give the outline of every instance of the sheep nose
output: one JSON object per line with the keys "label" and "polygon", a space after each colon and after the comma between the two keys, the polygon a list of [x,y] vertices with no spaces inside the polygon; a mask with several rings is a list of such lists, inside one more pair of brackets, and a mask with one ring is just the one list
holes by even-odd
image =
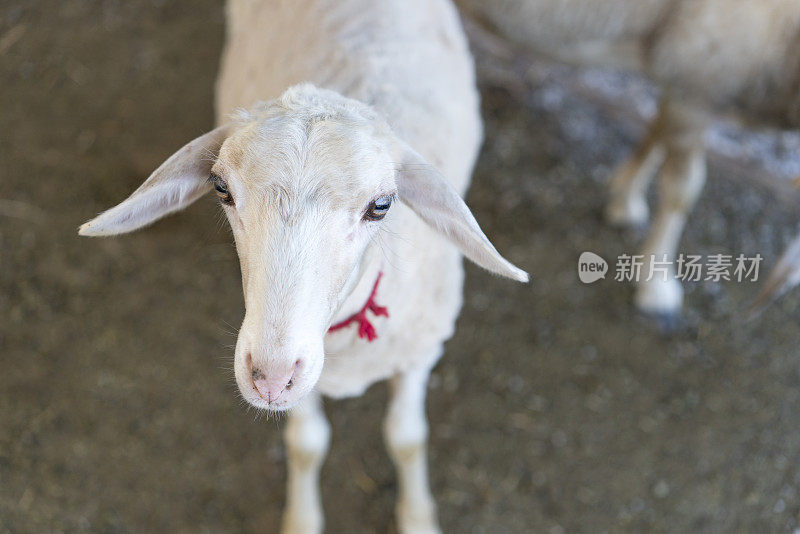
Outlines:
{"label": "sheep nose", "polygon": [[[299,359],[287,373],[274,373],[266,374],[261,368],[251,365],[251,375],[254,387],[261,398],[269,403],[276,401],[285,391],[291,389],[293,380],[300,363]],[[249,362],[252,359],[248,358]]]}

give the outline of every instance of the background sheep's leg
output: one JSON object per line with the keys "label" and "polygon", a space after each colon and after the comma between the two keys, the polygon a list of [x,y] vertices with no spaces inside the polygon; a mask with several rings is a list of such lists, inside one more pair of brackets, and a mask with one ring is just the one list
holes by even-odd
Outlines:
{"label": "background sheep's leg", "polygon": [[[669,103],[665,104],[663,137],[666,148],[665,159],[659,178],[659,203],[658,210],[648,237],[643,247],[644,265],[636,295],[636,303],[640,310],[650,313],[671,314],[678,312],[682,304],[683,292],[679,281],[675,278],[674,263],[679,242],[689,213],[703,188],[706,176],[706,165],[704,137],[706,122],[704,116],[690,108]],[[666,278],[658,272],[654,272],[652,278],[648,281],[651,258],[660,261],[666,256],[666,260],[673,263],[669,266]]]}
{"label": "background sheep's leg", "polygon": [[291,412],[285,432],[288,461],[288,484],[286,509],[284,513],[282,530],[282,534],[317,533],[322,532],[324,521],[319,489],[319,473],[321,464],[328,449],[330,434],[330,427],[323,411],[319,395],[311,393]]}
{"label": "background sheep's leg", "polygon": [[647,135],[631,157],[618,167],[614,174],[610,183],[609,201],[606,207],[606,219],[610,224],[620,226],[631,226],[644,224],[647,220],[649,213],[646,197],[648,186],[664,160],[665,154],[665,148],[661,138],[665,120],[666,105],[662,102],[658,115],[651,124]]}
{"label": "background sheep's leg", "polygon": [[384,434],[388,449],[398,471],[399,491],[397,510],[397,517],[400,532],[405,534],[414,533],[432,533],[439,532],[436,516],[435,504],[429,488],[427,464],[427,439],[428,429],[425,411],[425,398],[429,369],[412,369],[391,379],[392,397],[385,421]]}

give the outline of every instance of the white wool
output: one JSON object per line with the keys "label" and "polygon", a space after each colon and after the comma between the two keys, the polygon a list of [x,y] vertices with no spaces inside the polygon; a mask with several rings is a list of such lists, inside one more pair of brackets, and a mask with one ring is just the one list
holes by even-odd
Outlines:
{"label": "white wool", "polygon": [[[660,86],[662,98],[658,116],[652,122],[647,135],[632,157],[613,174],[607,217],[613,224],[638,225],[646,222],[649,212],[646,200],[647,187],[654,176],[659,175],[659,206],[642,250],[645,273],[652,258],[675,260],[686,219],[704,184],[706,174],[704,133],[711,113],[724,113],[754,123],[776,127],[800,126],[800,2],[794,0],[536,0],[457,0],[458,5],[477,21],[521,47],[561,61],[584,66],[621,67],[641,71]],[[670,269],[668,279],[640,280],[635,302],[642,311],[670,315],[680,312],[683,290]],[[782,287],[782,279],[770,287]]]}
{"label": "white wool", "polygon": [[[473,65],[456,11],[446,0],[319,0],[260,2],[233,0],[228,4],[228,37],[217,87],[218,127],[183,147],[164,163],[129,198],[81,227],[81,235],[111,235],[135,230],[187,205],[214,186],[233,231],[240,259],[246,312],[235,350],[234,372],[243,398],[257,407],[282,411],[294,407],[286,433],[290,478],[283,532],[319,532],[323,524],[316,479],[330,433],[319,402],[319,393],[334,397],[357,395],[377,380],[390,379],[394,390],[383,434],[399,472],[398,520],[401,532],[437,532],[434,503],[428,487],[425,448],[427,432],[424,405],[427,376],[453,331],[462,302],[463,269],[459,252],[494,273],[525,282],[527,274],[500,257],[462,200],[482,137]],[[389,310],[390,318],[368,315],[379,336],[372,343],[358,336],[358,325],[327,333],[328,329],[363,308],[381,272],[382,276],[375,301]],[[396,200],[382,219],[369,214],[389,200]]]}
{"label": "white wool", "polygon": [[562,0],[555,2],[548,0],[456,0],[459,7],[501,35],[533,51],[570,63],[587,66],[620,66],[641,71],[659,84],[667,94],[713,110],[738,114],[749,121],[785,124],[792,118],[796,127],[799,123],[800,71],[800,2],[789,0]]}
{"label": "white wool", "polygon": [[[437,168],[461,195],[466,191],[481,138],[481,125],[473,65],[456,11],[448,2],[421,0],[378,2],[349,1],[253,2],[235,0],[228,3],[228,37],[217,87],[218,122],[223,123],[234,109],[249,106],[256,100],[278,98],[287,106],[298,97],[295,90],[281,96],[287,87],[307,81],[372,106],[384,118],[395,133]],[[379,338],[370,344],[358,339],[355,327],[328,335],[325,341],[326,361],[317,390],[334,397],[359,394],[371,384],[415,365],[431,366],[440,355],[441,342],[452,334],[461,301],[462,269],[458,255],[404,206],[397,205],[373,253],[377,256],[386,255],[378,301],[389,308],[390,319],[378,318]],[[376,276],[373,269],[362,278],[342,307],[338,320],[361,308]],[[299,103],[308,110],[327,103]]]}

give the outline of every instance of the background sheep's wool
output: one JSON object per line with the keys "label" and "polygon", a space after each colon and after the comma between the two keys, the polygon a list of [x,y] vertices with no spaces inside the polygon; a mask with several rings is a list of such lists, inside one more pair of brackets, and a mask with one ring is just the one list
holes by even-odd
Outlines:
{"label": "background sheep's wool", "polygon": [[[241,406],[230,369],[235,330],[243,311],[237,260],[227,230],[210,199],[139,234],[117,239],[78,239],[76,226],[125,197],[172,151],[212,126],[212,90],[224,28],[220,1],[91,1],[66,0],[0,4],[0,502],[0,532],[274,532],[279,522],[285,475],[279,423]],[[444,530],[458,533],[784,531],[798,528],[800,468],[800,293],[788,296],[752,323],[739,322],[739,309],[757,292],[754,284],[689,285],[684,321],[670,338],[632,311],[632,288],[607,280],[585,287],[576,280],[579,253],[590,249],[607,258],[634,251],[640,233],[613,231],[599,222],[609,171],[630,151],[654,105],[649,88],[638,79],[517,62],[505,65],[481,55],[479,60],[487,139],[468,201],[499,249],[534,276],[525,288],[469,267],[464,314],[430,386],[431,476]],[[709,186],[690,220],[682,250],[694,253],[761,253],[770,267],[797,227],[796,198],[784,179],[797,168],[798,137],[742,133],[729,126],[713,131]],[[361,399],[327,403],[333,426],[333,448],[322,473],[329,532],[393,532],[394,476],[378,430],[386,398],[386,387],[378,384]]]}

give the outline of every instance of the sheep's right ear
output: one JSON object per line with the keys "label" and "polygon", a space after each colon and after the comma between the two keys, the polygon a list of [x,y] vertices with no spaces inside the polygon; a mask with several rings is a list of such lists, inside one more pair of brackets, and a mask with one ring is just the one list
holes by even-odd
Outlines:
{"label": "sheep's right ear", "polygon": [[399,164],[396,176],[399,199],[407,205],[423,220],[431,227],[452,242],[464,255],[483,268],[503,276],[526,283],[529,278],[526,272],[518,268],[502,257],[482,231],[471,212],[452,185],[431,165],[419,154],[404,142],[397,139],[398,152],[397,157]]}
{"label": "sheep's right ear", "polygon": [[223,125],[195,139],[180,149],[155,170],[145,182],[128,198],[118,205],[104,212],[80,227],[79,234],[83,236],[107,236],[130,232],[143,227],[173,212],[183,209],[211,189],[208,179],[213,161],[228,133],[228,125]]}

